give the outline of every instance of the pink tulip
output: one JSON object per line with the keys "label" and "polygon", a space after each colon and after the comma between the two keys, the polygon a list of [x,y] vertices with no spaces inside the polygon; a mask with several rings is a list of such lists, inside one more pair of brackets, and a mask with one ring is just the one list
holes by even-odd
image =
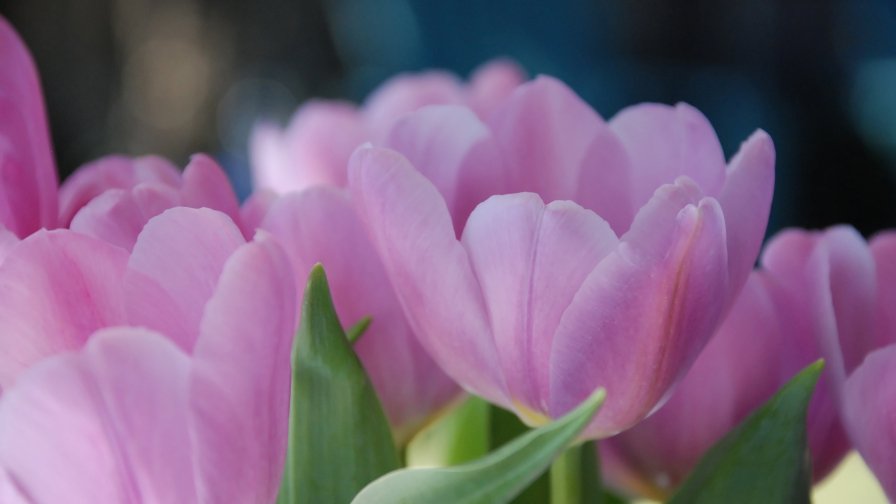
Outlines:
{"label": "pink tulip", "polygon": [[608,124],[560,82],[542,77],[518,87],[484,123],[474,112],[459,106],[427,107],[400,120],[386,139],[392,150],[370,147],[359,148],[350,161],[349,183],[353,199],[418,339],[444,370],[469,391],[512,410],[533,426],[564,414],[599,387],[606,387],[609,399],[585,433],[590,437],[605,437],[630,427],[649,413],[696,358],[750,272],[766,226],[773,183],[773,146],[766,133],[753,134],[727,166],[712,128],[701,114],[689,106],[640,105],[624,110]]}
{"label": "pink tulip", "polygon": [[837,387],[842,381],[834,371],[847,355],[860,355],[874,347],[871,323],[875,292],[874,265],[867,244],[854,229],[839,226],[820,233],[792,230],[783,232],[768,244],[760,270],[754,271],[724,323],[667,402],[660,410],[633,428],[601,443],[603,471],[609,483],[621,491],[659,498],[667,497],[688,475],[708,449],[761,405],[799,369],[824,356],[830,363],[810,408],[809,435],[816,481],[822,478],[837,464],[848,449],[838,418]]}
{"label": "pink tulip", "polygon": [[0,178],[3,182],[0,186],[0,226],[20,238],[24,237],[43,227],[56,228],[57,204],[57,183],[55,163],[53,159],[42,95],[35,66],[25,46],[14,30],[4,18],[0,17]]}
{"label": "pink tulip", "polygon": [[270,124],[261,124],[253,132],[250,144],[255,186],[283,193],[321,184],[343,186],[347,183],[346,168],[350,155],[356,147],[367,141],[380,142],[399,118],[424,106],[435,104],[467,104],[483,117],[489,116],[500,101],[504,98],[524,79],[522,71],[510,62],[498,60],[489,63],[474,72],[468,85],[462,84],[454,75],[434,71],[425,73],[400,75],[389,80],[372,93],[362,107],[358,108],[347,102],[323,101],[311,101],[298,110],[285,130]]}
{"label": "pink tulip", "polygon": [[0,384],[0,466],[15,490],[37,502],[274,502],[278,488],[286,445],[290,369],[289,350],[295,326],[296,300],[289,261],[275,242],[263,233],[247,244],[237,226],[221,212],[176,207],[149,220],[131,251],[67,230],[37,232],[16,245],[0,267]]}
{"label": "pink tulip", "polygon": [[896,265],[896,232],[889,231],[872,238],[871,248],[876,264],[877,280],[879,288],[876,307],[877,315],[878,343],[889,343],[885,347],[868,355],[864,361],[847,379],[844,389],[844,424],[853,444],[877,477],[891,501],[896,500],[896,453],[893,449],[896,444],[896,430],[893,420],[896,416],[896,343]]}

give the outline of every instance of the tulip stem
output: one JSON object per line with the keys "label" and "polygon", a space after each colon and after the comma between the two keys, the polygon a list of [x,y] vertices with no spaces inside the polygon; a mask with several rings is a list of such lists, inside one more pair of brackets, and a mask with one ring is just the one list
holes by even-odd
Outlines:
{"label": "tulip stem", "polygon": [[569,448],[554,461],[550,470],[550,486],[551,504],[580,504],[582,500],[582,445],[578,444]]}

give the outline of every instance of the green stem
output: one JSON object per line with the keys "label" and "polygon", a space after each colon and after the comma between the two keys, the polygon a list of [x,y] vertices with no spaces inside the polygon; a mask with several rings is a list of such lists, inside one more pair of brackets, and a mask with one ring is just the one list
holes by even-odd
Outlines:
{"label": "green stem", "polygon": [[581,465],[582,453],[582,444],[569,448],[554,461],[551,467],[550,472],[551,504],[580,504],[582,500],[582,469]]}

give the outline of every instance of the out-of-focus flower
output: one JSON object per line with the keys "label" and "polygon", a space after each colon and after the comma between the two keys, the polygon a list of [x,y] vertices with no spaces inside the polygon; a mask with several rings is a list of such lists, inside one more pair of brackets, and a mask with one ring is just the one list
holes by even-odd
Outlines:
{"label": "out-of-focus flower", "polygon": [[25,46],[14,30],[4,18],[0,17],[0,181],[0,234],[6,231],[20,238],[24,237],[43,227],[52,228],[56,227],[57,207],[57,178],[55,165],[52,155],[45,111],[40,87],[34,64]]}
{"label": "out-of-focus flower", "polygon": [[761,131],[750,137],[727,166],[711,125],[699,112],[688,106],[639,105],[622,111],[608,124],[559,81],[542,76],[517,88],[485,121],[463,106],[428,106],[398,121],[384,142],[395,150],[363,146],[350,159],[349,179],[352,196],[418,339],[445,371],[467,389],[514,411],[532,425],[567,412],[601,385],[608,390],[607,402],[585,433],[589,437],[606,437],[629,427],[649,413],[696,358],[751,270],[766,226],[773,184],[774,152],[770,138]]}
{"label": "out-of-focus flower", "polygon": [[290,265],[281,248],[265,233],[246,243],[239,228],[224,214],[207,209],[175,208],[149,220],[131,251],[69,230],[38,231],[17,244],[0,267],[0,384],[4,393],[0,401],[0,466],[17,491],[38,502],[121,502],[155,500],[185,502],[273,502],[279,485],[286,444],[289,391],[289,349],[295,327],[296,301]]}
{"label": "out-of-focus flower", "polygon": [[255,187],[285,193],[320,184],[346,186],[346,167],[351,154],[357,146],[369,141],[380,143],[399,118],[424,106],[436,104],[467,104],[482,117],[488,117],[499,102],[524,80],[524,73],[514,64],[500,59],[485,65],[473,73],[468,84],[464,84],[451,74],[435,71],[418,74],[405,74],[394,77],[375,90],[360,108],[347,102],[325,101],[310,101],[298,110],[285,130],[270,124],[260,124],[253,132],[250,143]]}
{"label": "out-of-focus flower", "polygon": [[888,343],[885,347],[869,354],[862,364],[848,377],[844,389],[844,404],[843,421],[852,442],[880,482],[890,500],[896,500],[896,453],[893,449],[896,444],[896,425],[893,421],[896,416],[896,273],[896,232],[888,231],[873,238],[870,245],[876,266],[878,289],[876,315],[878,343]]}
{"label": "out-of-focus flower", "polygon": [[758,407],[803,366],[824,356],[830,363],[810,407],[808,430],[816,481],[826,475],[844,456],[849,447],[839,420],[838,391],[844,377],[836,370],[844,365],[851,369],[864,353],[877,346],[872,327],[875,290],[874,263],[865,240],[852,228],[837,227],[818,233],[795,230],[784,231],[769,243],[762,259],[762,268],[754,271],[724,323],[667,402],[660,410],[633,428],[601,443],[602,468],[609,483],[622,491],[659,498],[667,497],[687,476],[707,450]]}

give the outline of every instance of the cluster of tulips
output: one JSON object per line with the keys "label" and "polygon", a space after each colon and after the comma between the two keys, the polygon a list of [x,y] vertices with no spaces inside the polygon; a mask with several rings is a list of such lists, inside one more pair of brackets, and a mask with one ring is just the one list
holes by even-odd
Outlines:
{"label": "cluster of tulips", "polygon": [[[615,495],[670,498],[692,503],[744,481],[733,468],[746,467],[792,430],[796,456],[765,470],[793,475],[780,495],[803,495],[855,447],[894,499],[896,494],[896,265],[896,232],[866,240],[848,225],[820,231],[787,230],[770,239],[762,251],[774,185],[775,147],[766,132],[754,132],[727,163],[713,128],[701,113],[688,105],[635,104],[606,121],[562,83],[546,76],[529,79],[511,62],[485,64],[466,81],[438,72],[399,76],[385,83],[362,105],[314,100],[299,109],[286,129],[260,123],[250,138],[255,192],[241,205],[222,170],[211,157],[196,154],[182,171],[163,158],[110,156],[87,163],[59,186],[38,78],[28,51],[8,22],[0,23],[0,503],[507,502],[572,446],[585,446],[600,462],[600,474],[551,478],[555,503],[582,497],[589,478],[602,479]],[[465,405],[469,394],[514,414],[532,430],[497,451],[446,469],[399,469],[411,459],[409,446]],[[768,427],[789,408],[798,410],[781,429]],[[772,496],[775,478],[747,483]],[[447,444],[474,443],[470,429]]]}

